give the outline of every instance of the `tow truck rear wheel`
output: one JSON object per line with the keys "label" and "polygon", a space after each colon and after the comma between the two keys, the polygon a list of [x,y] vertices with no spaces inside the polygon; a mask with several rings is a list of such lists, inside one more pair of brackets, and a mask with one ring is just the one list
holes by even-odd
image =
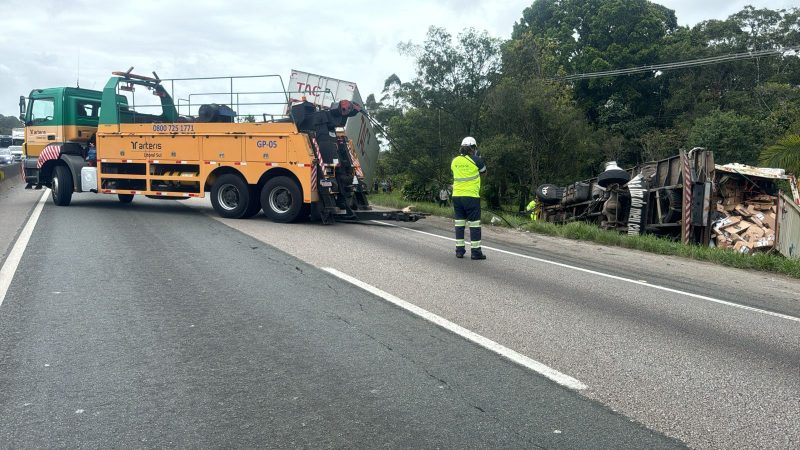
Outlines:
{"label": "tow truck rear wheel", "polygon": [[298,218],[303,206],[303,200],[300,188],[296,182],[290,178],[285,176],[278,176],[266,182],[261,191],[261,204],[266,216],[274,222],[285,223],[293,222]]}
{"label": "tow truck rear wheel", "polygon": [[211,199],[212,205],[217,213],[222,217],[235,219],[246,218],[249,206],[251,202],[250,189],[246,182],[240,176],[232,174],[226,174],[219,176],[212,186],[211,193]]}
{"label": "tow truck rear wheel", "polygon": [[131,203],[134,197],[134,194],[118,194],[118,198],[120,202],[125,204],[130,203]]}
{"label": "tow truck rear wheel", "polygon": [[247,209],[242,218],[250,218],[256,215],[260,212],[261,208],[260,196],[258,191],[257,186],[248,186],[250,195],[250,201]]}
{"label": "tow truck rear wheel", "polygon": [[59,165],[54,168],[51,183],[51,193],[54,204],[61,206],[67,206],[70,204],[73,191],[73,182],[70,170],[65,166]]}

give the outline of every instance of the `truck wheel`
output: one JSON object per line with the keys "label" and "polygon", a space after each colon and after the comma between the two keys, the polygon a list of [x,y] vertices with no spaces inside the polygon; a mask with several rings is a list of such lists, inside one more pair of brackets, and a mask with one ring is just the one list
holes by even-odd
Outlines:
{"label": "truck wheel", "polygon": [[238,219],[245,218],[250,204],[250,188],[240,176],[232,174],[225,174],[218,177],[211,189],[211,202],[215,210],[221,217]]}
{"label": "truck wheel", "polygon": [[134,194],[118,194],[118,198],[120,202],[125,204],[130,203],[131,203],[134,197]]}
{"label": "truck wheel", "polygon": [[287,223],[295,221],[298,217],[303,205],[303,200],[300,188],[295,181],[285,176],[279,176],[269,180],[262,189],[261,194],[261,204],[265,214],[268,218],[276,222],[283,223]]}
{"label": "truck wheel", "polygon": [[680,220],[682,213],[682,198],[681,193],[675,189],[666,189],[659,192],[658,194],[660,198],[662,219],[662,223],[675,223]]}
{"label": "truck wheel", "polygon": [[70,171],[66,166],[59,165],[54,168],[51,184],[51,193],[54,204],[61,206],[67,206],[70,204],[73,191],[73,180]]}
{"label": "truck wheel", "polygon": [[260,197],[256,186],[249,186],[249,195],[250,201],[247,210],[242,218],[250,218],[258,214],[261,209]]}

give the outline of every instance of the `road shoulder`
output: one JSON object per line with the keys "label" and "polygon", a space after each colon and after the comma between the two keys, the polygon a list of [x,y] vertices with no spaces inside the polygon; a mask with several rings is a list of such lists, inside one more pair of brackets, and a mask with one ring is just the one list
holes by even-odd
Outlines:
{"label": "road shoulder", "polygon": [[24,226],[34,207],[42,194],[42,190],[24,190],[25,185],[20,180],[18,174],[4,180],[0,185],[0,265],[4,262],[17,237]]}

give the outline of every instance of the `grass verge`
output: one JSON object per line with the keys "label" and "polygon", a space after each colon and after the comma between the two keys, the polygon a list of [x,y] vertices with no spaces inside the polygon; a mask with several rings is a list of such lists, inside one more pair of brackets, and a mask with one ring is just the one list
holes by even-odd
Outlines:
{"label": "grass verge", "polygon": [[[560,225],[544,222],[531,222],[523,218],[503,215],[512,227],[518,227],[535,233],[577,240],[590,241],[605,245],[623,247],[657,254],[678,256],[691,259],[710,262],[725,266],[783,274],[800,279],[800,260],[788,259],[777,253],[755,253],[750,255],[742,254],[730,250],[694,245],[685,245],[652,235],[630,236],[606,230],[584,222],[576,222]],[[410,205],[414,205],[414,210],[438,216],[452,218],[452,207],[441,207],[432,202],[412,202],[402,199],[399,192],[370,194],[371,203],[391,208],[403,208]],[[482,214],[482,222],[492,223],[494,214],[484,210]],[[510,226],[504,221],[495,221],[495,225]]]}

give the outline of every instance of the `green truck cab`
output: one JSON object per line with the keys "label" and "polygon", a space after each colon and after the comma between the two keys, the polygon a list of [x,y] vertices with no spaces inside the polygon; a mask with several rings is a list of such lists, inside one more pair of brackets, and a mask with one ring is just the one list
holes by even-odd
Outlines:
{"label": "green truck cab", "polygon": [[[24,160],[23,165],[25,180],[29,185],[49,185],[52,172],[55,166],[61,164],[67,165],[73,173],[74,177],[79,179],[80,168],[85,165],[85,158],[89,140],[95,135],[99,121],[102,93],[98,91],[71,87],[57,87],[44,89],[34,89],[27,98],[20,96],[20,118],[25,126],[25,141],[23,147]],[[40,157],[48,146],[59,147],[58,158],[46,160]]]}

